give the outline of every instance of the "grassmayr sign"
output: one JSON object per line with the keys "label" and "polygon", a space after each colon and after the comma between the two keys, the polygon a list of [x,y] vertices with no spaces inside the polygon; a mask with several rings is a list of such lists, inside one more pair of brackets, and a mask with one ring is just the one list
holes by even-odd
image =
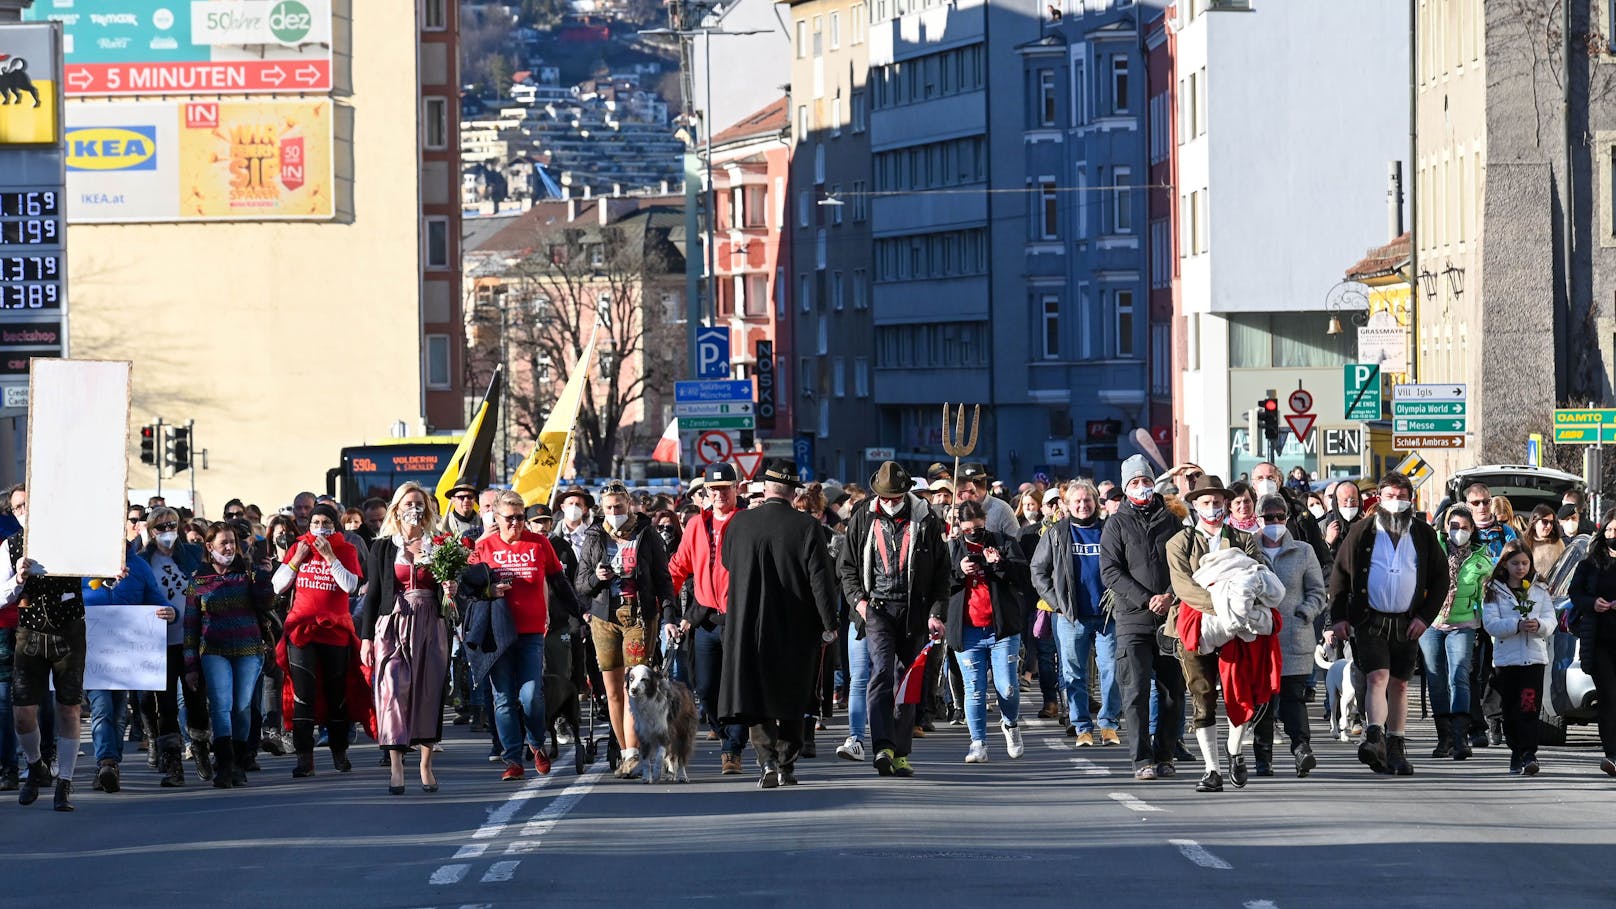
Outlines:
{"label": "grassmayr sign", "polygon": [[215,93],[326,92],[331,88],[331,0],[41,0],[23,14],[25,19],[62,21],[65,35],[65,92],[70,96]]}

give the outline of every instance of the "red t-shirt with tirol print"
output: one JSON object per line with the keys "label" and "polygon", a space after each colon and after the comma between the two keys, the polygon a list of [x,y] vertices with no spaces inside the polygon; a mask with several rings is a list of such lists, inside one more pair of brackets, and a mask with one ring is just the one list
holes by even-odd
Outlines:
{"label": "red t-shirt with tirol print", "polygon": [[498,579],[513,582],[505,597],[517,634],[542,634],[546,632],[548,615],[546,580],[550,574],[562,571],[562,567],[549,540],[544,536],[524,529],[515,542],[508,543],[497,533],[479,539],[471,561],[489,566]]}

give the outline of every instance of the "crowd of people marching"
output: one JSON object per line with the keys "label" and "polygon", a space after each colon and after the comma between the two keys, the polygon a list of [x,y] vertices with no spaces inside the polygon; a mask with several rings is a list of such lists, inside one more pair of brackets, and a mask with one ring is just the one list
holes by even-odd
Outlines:
{"label": "crowd of people marching", "polygon": [[[796,783],[797,760],[819,756],[814,734],[844,707],[850,733],[834,752],[886,776],[912,777],[911,742],[945,723],[967,727],[966,764],[990,760],[990,699],[1008,758],[1022,757],[1022,690],[1042,697],[1038,717],[1062,724],[1074,747],[1125,747],[1137,780],[1168,779],[1199,757],[1198,792],[1274,774],[1276,725],[1302,778],[1317,766],[1308,717],[1332,654],[1361,674],[1358,759],[1376,773],[1410,776],[1408,683],[1421,669],[1436,728],[1434,757],[1465,761],[1479,748],[1508,747],[1510,774],[1538,773],[1539,704],[1557,630],[1574,636],[1598,694],[1602,771],[1616,777],[1616,509],[1592,523],[1578,490],[1521,518],[1479,483],[1434,520],[1414,513],[1411,481],[1398,474],[1314,490],[1305,475],[1264,464],[1230,485],[1187,464],[1160,476],[1135,455],[1115,481],[1005,486],[982,464],[932,465],[921,478],[888,461],[864,484],[800,484],[794,464],[772,460],[750,484],[729,464],[710,464],[681,496],[636,494],[620,483],[563,490],[552,509],[511,492],[460,485],[440,496],[413,483],[351,507],[305,492],[274,514],[234,499],[213,522],[155,501],[128,508],[128,566],[118,578],[62,578],[24,557],[23,533],[12,534],[0,566],[0,785],[27,806],[51,789],[57,811],[71,811],[83,705],[88,702],[94,790],[119,792],[128,731],[166,789],[197,780],[224,789],[247,785],[261,754],[293,755],[292,778],[315,776],[318,747],[345,774],[360,740],[375,741],[391,794],[404,794],[410,753],[422,792],[438,791],[433,763],[446,721],[486,735],[504,781],[550,771],[551,748],[579,735],[578,700],[606,707],[616,777],[644,770],[625,677],[646,663],[691,686],[724,775],[739,775],[750,743],[763,789]],[[84,691],[85,612],[106,604],[151,605],[167,629],[167,686],[158,692]],[[1559,613],[1542,581],[1574,537],[1594,535]],[[28,491],[17,486],[4,503],[25,524]]]}

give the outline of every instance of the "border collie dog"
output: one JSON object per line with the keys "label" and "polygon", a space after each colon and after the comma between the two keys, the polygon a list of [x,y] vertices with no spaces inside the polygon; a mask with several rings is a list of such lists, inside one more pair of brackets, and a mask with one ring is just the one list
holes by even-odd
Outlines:
{"label": "border collie dog", "polygon": [[676,782],[689,782],[687,766],[694,754],[697,714],[693,696],[686,685],[644,664],[632,667],[628,672],[627,680],[632,718],[642,758],[642,773],[646,784],[660,782],[665,771]]}

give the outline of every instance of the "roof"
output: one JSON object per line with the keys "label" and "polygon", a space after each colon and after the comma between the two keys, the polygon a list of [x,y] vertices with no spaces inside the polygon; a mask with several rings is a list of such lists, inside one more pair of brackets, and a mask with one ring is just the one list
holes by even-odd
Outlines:
{"label": "roof", "polygon": [[462,248],[469,250],[480,250],[488,240],[518,219],[522,215],[514,212],[503,213],[481,216],[462,216]]}
{"label": "roof", "polygon": [[1346,271],[1345,277],[1350,280],[1361,280],[1395,275],[1400,265],[1409,259],[1411,250],[1411,232],[1405,232],[1390,243],[1369,250],[1365,257]]}
{"label": "roof", "polygon": [[[548,200],[534,203],[528,210],[504,219],[502,223],[490,230],[478,230],[478,243],[468,236],[462,247],[469,252],[493,252],[526,253],[536,249],[550,231],[571,228],[586,230],[600,230],[598,205],[606,198],[614,206],[623,206],[613,220],[614,224],[640,216],[646,228],[667,231],[678,246],[683,242],[683,195],[677,197],[663,196],[637,196],[576,198],[576,219],[568,221],[568,200]],[[490,216],[486,218],[467,218],[467,224],[501,217]],[[674,227],[678,228],[679,237],[673,237]]]}
{"label": "roof", "polygon": [[715,135],[711,141],[716,145],[747,138],[777,135],[790,127],[789,97],[782,96],[759,110],[745,117]]}

